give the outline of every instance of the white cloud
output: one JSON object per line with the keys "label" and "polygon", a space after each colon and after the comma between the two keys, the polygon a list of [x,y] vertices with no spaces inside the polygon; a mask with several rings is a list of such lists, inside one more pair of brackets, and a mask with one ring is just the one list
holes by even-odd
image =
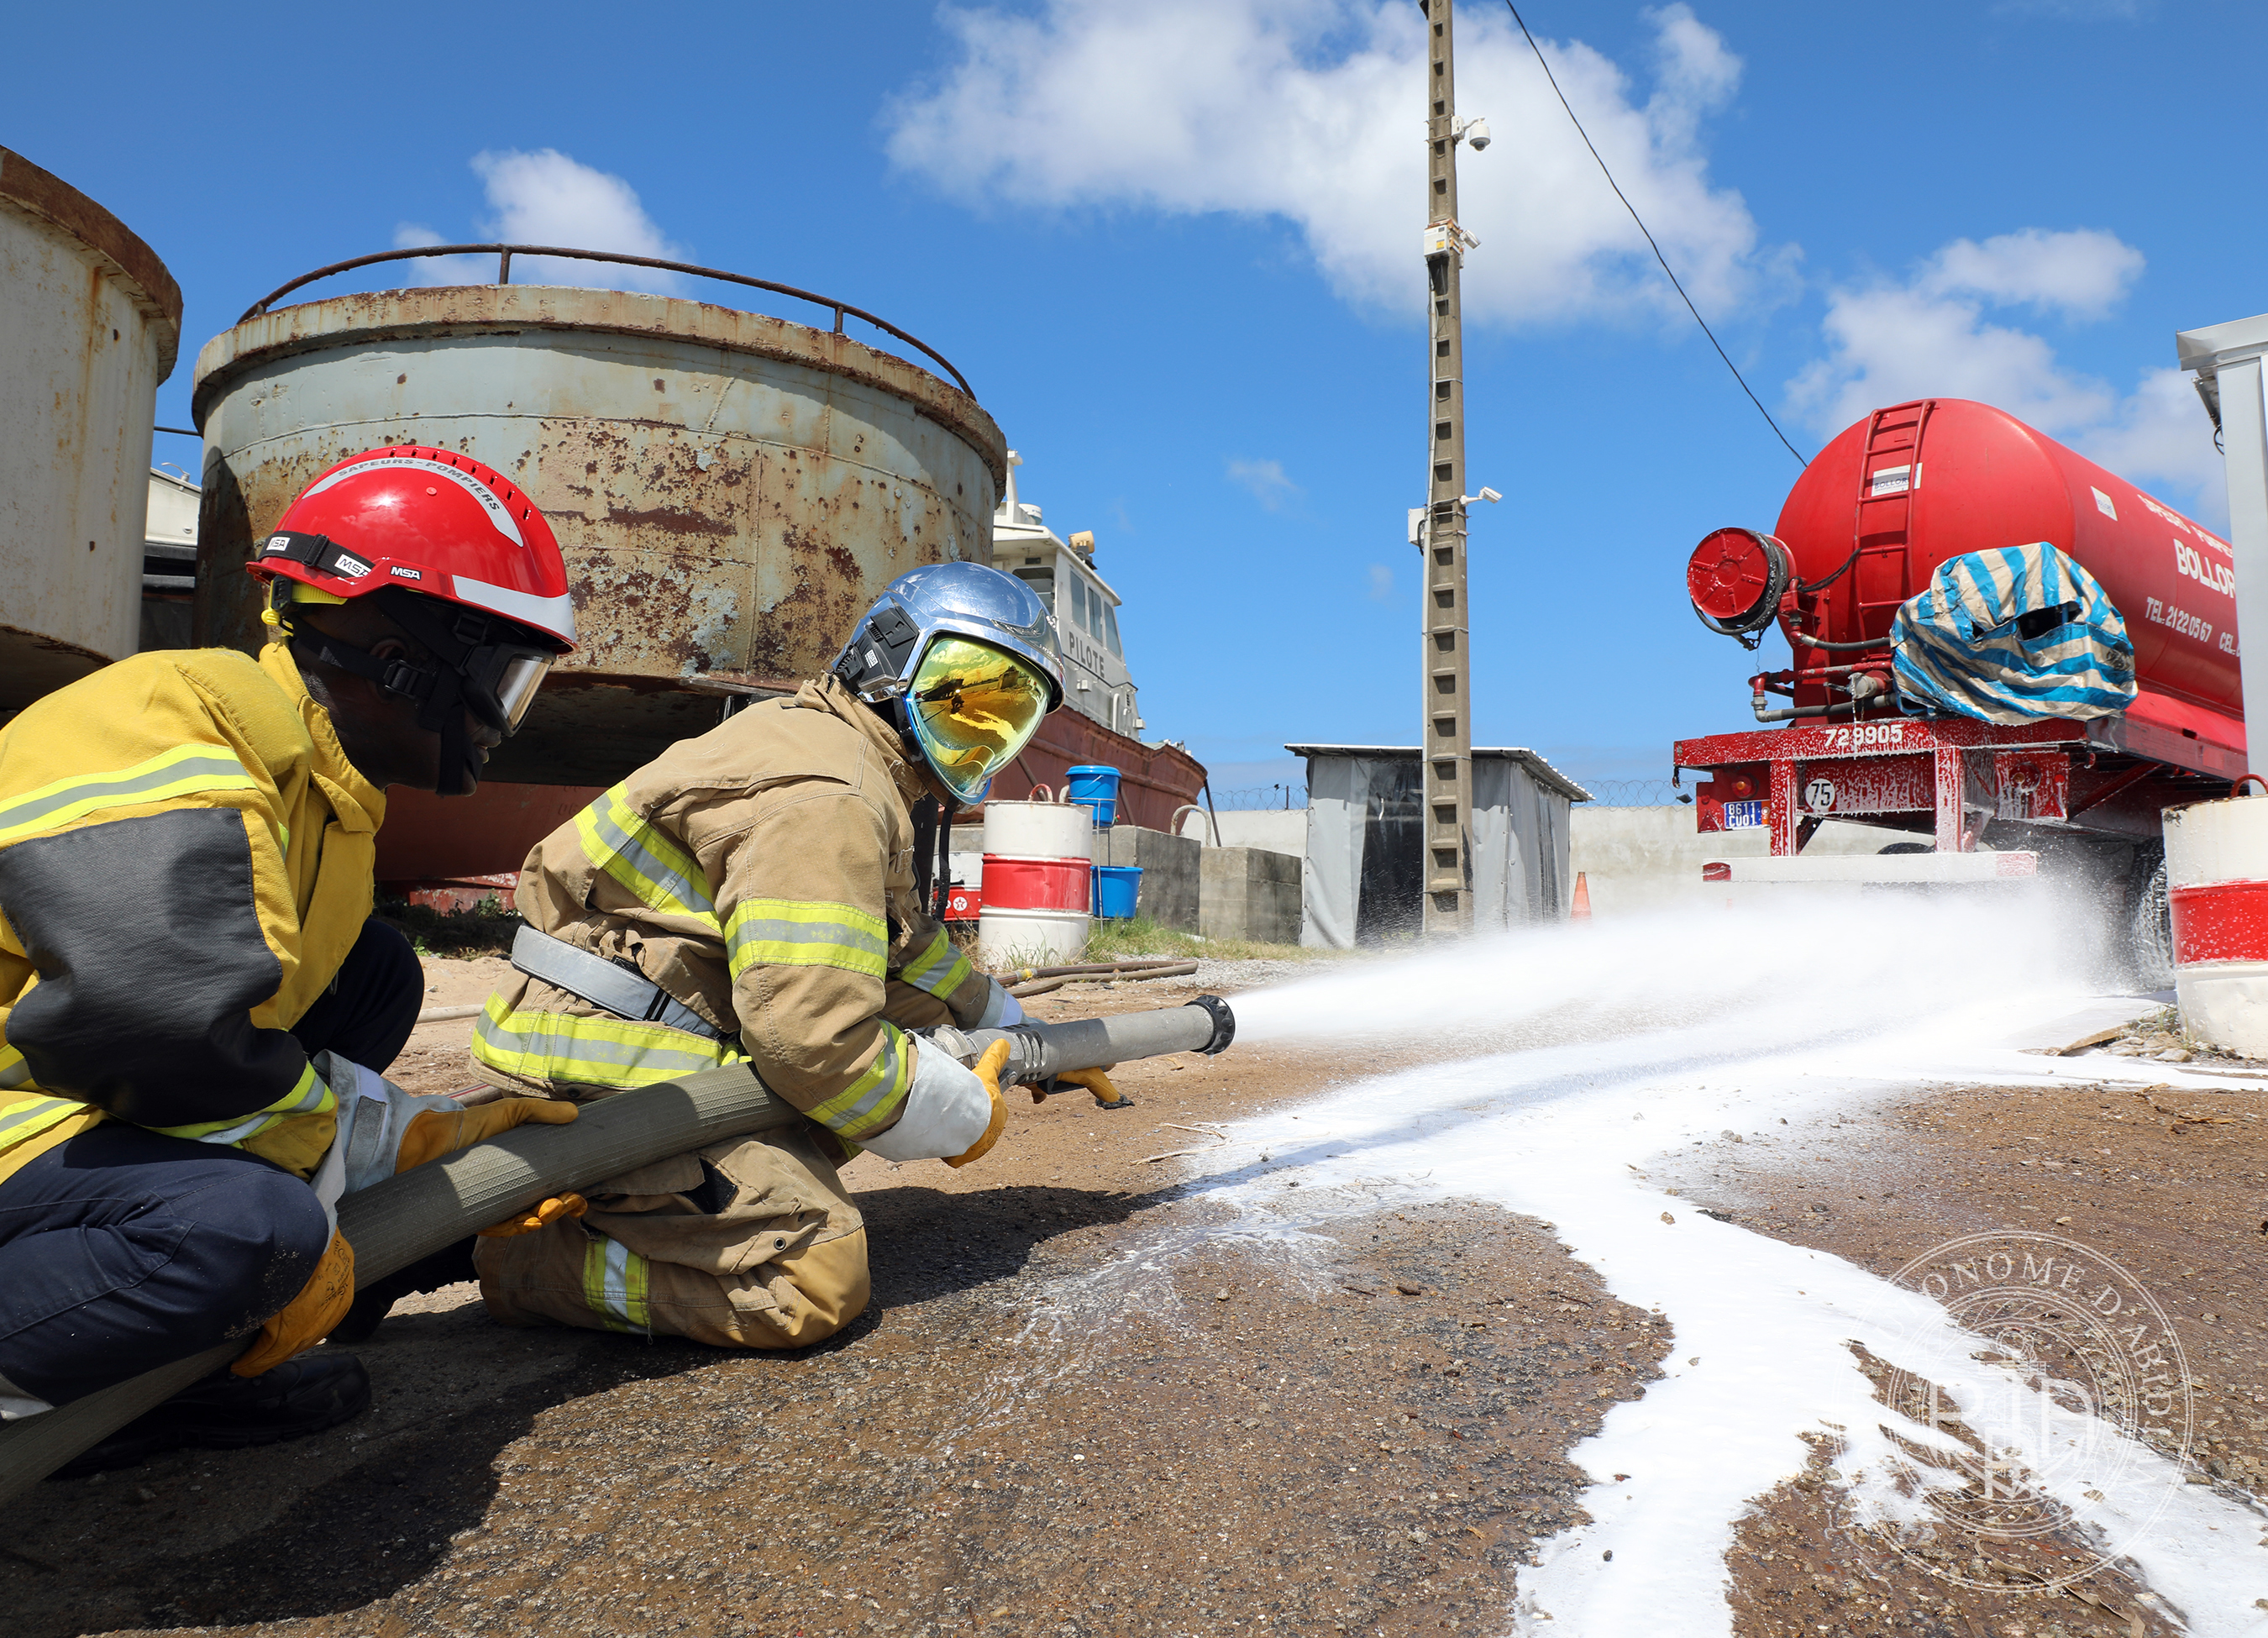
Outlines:
{"label": "white cloud", "polygon": [[[479,236],[485,240],[608,251],[667,260],[688,260],[646,213],[635,189],[623,179],[584,165],[554,149],[534,151],[485,151],[473,157],[470,166],[482,180],[490,215],[479,225]],[[514,282],[586,284],[676,292],[684,285],[681,276],[663,270],[560,258],[514,259]],[[438,258],[416,263],[428,284],[483,283],[495,279],[495,262],[483,258]],[[397,248],[453,242],[423,224],[403,223],[395,229]]]}
{"label": "white cloud", "polygon": [[[1168,213],[1274,216],[1295,224],[1331,286],[1351,302],[1406,312],[1422,299],[1424,22],[1404,0],[1046,0],[1036,15],[946,6],[942,24],[958,42],[958,58],[939,79],[902,99],[889,113],[888,150],[896,164],[952,196],[998,209],[1130,206]],[[1477,9],[1459,21],[1458,109],[1490,118],[1495,145],[1460,159],[1461,221],[1485,243],[1467,259],[1464,292],[1472,316],[1520,323],[1679,310],[1641,237],[1569,123],[1522,38],[1495,12]],[[1623,68],[1582,42],[1542,42],[1573,107],[1700,306],[1719,313],[1783,287],[1793,250],[1759,254],[1754,222],[1738,193],[1709,185],[1699,127],[1737,88],[1742,63],[1683,4],[1647,13],[1655,29],[1652,89],[1640,101]]]}
{"label": "white cloud", "polygon": [[1964,239],[1954,241],[1936,253],[1916,285],[1926,294],[1972,293],[2000,304],[2022,305],[2080,320],[2104,317],[2124,297],[2146,264],[2141,253],[2105,231],[2084,230],[2054,232],[2029,229],[1977,242]]}
{"label": "white cloud", "polygon": [[1392,569],[1387,565],[1373,564],[1367,567],[1368,589],[1366,594],[1370,601],[1383,603],[1392,601],[1395,594],[1395,579]]}
{"label": "white cloud", "polygon": [[1226,462],[1226,472],[1228,479],[1246,489],[1267,511],[1276,512],[1301,493],[1300,488],[1289,478],[1279,461],[1232,459]]}
{"label": "white cloud", "polygon": [[2226,511],[2220,457],[2213,446],[2210,424],[2183,373],[2168,368],[2146,372],[2132,393],[2123,395],[2109,382],[2065,365],[2048,338],[1986,317],[1991,308],[2024,306],[2081,319],[2101,317],[2121,298],[2145,265],[2140,253],[2105,232],[2027,230],[1983,241],[1955,240],[1922,263],[1908,281],[1830,291],[1823,328],[1829,350],[1787,385],[1791,404],[1822,438],[1830,437],[1876,408],[1922,396],[1962,397],[1993,404],[2145,487],[2157,486],[2212,522]]}

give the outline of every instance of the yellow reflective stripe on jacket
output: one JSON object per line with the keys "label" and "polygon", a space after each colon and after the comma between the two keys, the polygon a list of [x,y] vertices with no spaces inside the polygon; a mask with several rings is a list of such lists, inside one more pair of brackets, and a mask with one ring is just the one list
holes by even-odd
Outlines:
{"label": "yellow reflective stripe on jacket", "polygon": [[757,898],[744,900],[733,909],[725,931],[731,974],[736,981],[749,967],[760,965],[828,966],[881,979],[887,973],[888,933],[885,920],[855,907],[836,903]]}
{"label": "yellow reflective stripe on jacket", "polygon": [[911,1059],[903,1034],[893,1024],[882,1021],[883,1039],[880,1050],[868,1068],[843,1092],[806,1111],[809,1116],[845,1138],[855,1140],[870,1135],[896,1118],[910,1088]]}
{"label": "yellow reflective stripe on jacket", "polygon": [[296,1117],[335,1112],[335,1099],[329,1087],[316,1075],[311,1063],[306,1066],[292,1090],[267,1107],[250,1115],[219,1121],[151,1129],[166,1135],[214,1144],[235,1145],[270,1130]]}
{"label": "yellow reflective stripe on jacket", "polygon": [[625,1089],[718,1067],[747,1055],[719,1043],[663,1024],[509,1007],[502,993],[493,993],[475,1028],[471,1050],[477,1061],[508,1075],[535,1081],[563,1081]]}
{"label": "yellow reflective stripe on jacket", "polygon": [[715,906],[703,873],[683,848],[647,823],[622,800],[620,786],[603,793],[576,815],[574,825],[584,852],[591,863],[647,905],[661,913],[688,916],[705,920],[713,930],[717,926]]}
{"label": "yellow reflective stripe on jacket", "polygon": [[130,767],[56,780],[0,806],[0,845],[55,828],[105,808],[158,802],[202,791],[225,790],[256,791],[260,786],[233,755],[211,746],[188,745],[176,748]]}
{"label": "yellow reflective stripe on jacket", "polygon": [[648,1298],[648,1259],[606,1236],[594,1235],[586,1249],[583,1274],[584,1294],[586,1303],[608,1330],[651,1335],[651,1311]]}
{"label": "yellow reflective stripe on jacket", "polygon": [[32,1095],[0,1105],[0,1153],[8,1149],[68,1118],[89,1113],[93,1107],[84,1103],[40,1095]]}
{"label": "yellow reflective stripe on jacket", "polygon": [[0,1090],[10,1090],[28,1084],[33,1078],[27,1064],[20,1051],[0,1040]]}
{"label": "yellow reflective stripe on jacket", "polygon": [[902,969],[899,976],[904,982],[941,999],[950,994],[971,976],[972,969],[968,958],[954,948],[946,932],[941,927],[924,951]]}

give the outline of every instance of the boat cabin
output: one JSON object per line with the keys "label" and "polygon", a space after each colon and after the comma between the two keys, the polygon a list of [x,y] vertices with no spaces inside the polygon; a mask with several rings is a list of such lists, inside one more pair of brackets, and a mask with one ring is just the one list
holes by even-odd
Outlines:
{"label": "boat cabin", "polygon": [[993,518],[993,564],[1027,583],[1053,615],[1064,665],[1065,704],[1114,732],[1134,738],[1145,727],[1138,713],[1138,693],[1126,665],[1117,618],[1122,598],[1095,571],[1093,532],[1076,532],[1067,542],[1054,535],[1044,523],[1041,506],[1019,500],[1016,481],[1017,455],[1011,451],[1006,491]]}

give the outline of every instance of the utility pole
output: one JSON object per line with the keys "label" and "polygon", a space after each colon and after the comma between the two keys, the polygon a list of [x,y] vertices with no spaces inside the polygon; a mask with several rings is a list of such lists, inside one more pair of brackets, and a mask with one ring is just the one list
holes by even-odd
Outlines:
{"label": "utility pole", "polygon": [[1466,239],[1458,225],[1457,150],[1463,135],[1455,119],[1453,0],[1419,0],[1428,27],[1427,211],[1425,247],[1429,299],[1428,503],[1416,533],[1425,566],[1424,592],[1422,782],[1425,844],[1421,933],[1429,937],[1469,932],[1472,926],[1470,674],[1461,299],[1461,262]]}

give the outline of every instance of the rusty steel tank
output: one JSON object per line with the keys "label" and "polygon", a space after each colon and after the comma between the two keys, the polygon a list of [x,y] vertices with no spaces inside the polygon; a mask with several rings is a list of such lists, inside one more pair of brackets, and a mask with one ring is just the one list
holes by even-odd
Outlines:
{"label": "rusty steel tank", "polygon": [[18,154],[0,147],[0,722],[41,695],[137,650],[142,611],[144,540],[156,389],[175,365],[183,304],[179,288],[155,252],[103,207]]}
{"label": "rusty steel tank", "polygon": [[[541,506],[564,550],[576,602],[579,649],[555,671],[522,728],[490,763],[491,783],[608,786],[680,738],[713,727],[733,700],[786,691],[830,662],[857,616],[891,579],[923,563],[990,559],[990,518],[1006,473],[1004,437],[943,357],[881,319],[808,291],[688,265],[545,247],[453,246],[357,259],[293,281],[205,346],[197,362],[193,412],[205,441],[196,617],[200,641],[254,648],[259,640],[258,597],[242,564],[298,489],[335,460],[374,445],[416,441],[471,454],[508,475]],[[514,256],[621,262],[752,287],[833,310],[832,330],[677,296],[507,282]],[[372,262],[475,252],[492,258],[498,283],[382,291],[276,306],[307,281]],[[880,346],[844,333],[846,317],[875,327]],[[438,805],[460,829],[473,803]],[[943,375],[889,349],[926,356]]]}

